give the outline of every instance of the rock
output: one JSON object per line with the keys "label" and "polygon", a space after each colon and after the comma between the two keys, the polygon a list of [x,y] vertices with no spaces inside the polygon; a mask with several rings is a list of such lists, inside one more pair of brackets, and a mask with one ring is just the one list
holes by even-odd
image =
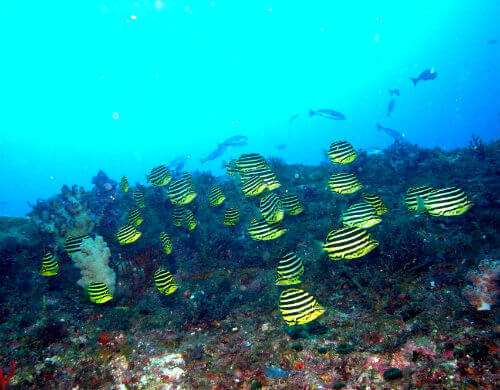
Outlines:
{"label": "rock", "polygon": [[400,369],[396,368],[390,368],[385,371],[384,370],[383,376],[386,381],[389,381],[399,379],[403,377],[402,372]]}

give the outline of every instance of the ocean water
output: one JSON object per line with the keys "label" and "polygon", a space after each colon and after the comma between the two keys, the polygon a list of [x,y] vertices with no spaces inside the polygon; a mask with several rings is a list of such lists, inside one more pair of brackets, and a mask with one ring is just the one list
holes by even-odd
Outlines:
{"label": "ocean water", "polygon": [[[407,141],[426,147],[452,148],[467,145],[473,132],[487,142],[500,134],[500,79],[499,70],[500,50],[498,24],[500,5],[496,0],[448,2],[422,1],[410,4],[398,1],[372,2],[349,2],[315,1],[310,4],[292,1],[130,1],[42,2],[30,1],[2,1],[0,5],[2,48],[0,104],[0,182],[0,215],[24,215],[29,209],[28,203],[57,193],[63,184],[90,186],[90,181],[100,168],[115,179],[126,173],[132,183],[145,183],[145,171],[184,155],[190,157],[185,169],[222,173],[222,162],[249,150],[281,158],[290,163],[316,164],[324,159],[324,152],[333,139],[348,139],[356,148],[387,147],[394,139],[376,130],[375,122],[405,133]],[[246,135],[249,141],[244,148],[230,148],[221,158],[202,165],[199,161],[232,135]],[[307,116],[309,109],[336,109],[347,116],[345,122]],[[437,71],[437,78],[414,87],[409,77],[416,77],[427,68]],[[392,116],[386,117],[390,89],[400,89]],[[289,119],[298,113],[297,119],[290,126]],[[275,148],[285,143],[286,149]]]}

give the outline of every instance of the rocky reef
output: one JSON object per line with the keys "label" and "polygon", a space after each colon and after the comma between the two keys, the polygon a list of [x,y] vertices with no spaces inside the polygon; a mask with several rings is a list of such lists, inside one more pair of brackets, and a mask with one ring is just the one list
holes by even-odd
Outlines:
{"label": "rocky reef", "polygon": [[[0,366],[6,375],[15,361],[15,374],[7,384],[14,389],[95,388],[126,389],[253,389],[470,388],[494,389],[499,379],[495,368],[498,360],[498,261],[500,257],[500,180],[500,142],[484,143],[475,140],[471,147],[448,151],[398,143],[374,156],[364,152],[350,165],[337,167],[327,161],[317,166],[290,165],[278,159],[268,159],[284,191],[298,195],[305,209],[301,214],[284,218],[285,235],[273,241],[252,241],[246,228],[258,212],[258,201],[244,196],[234,178],[192,172],[198,197],[189,205],[198,223],[193,231],[171,224],[172,206],[163,187],[142,186],[146,206],[142,211],[141,237],[134,243],[121,246],[115,236],[117,228],[127,223],[126,212],[136,207],[132,192],[120,193],[115,182],[100,171],[90,192],[76,186],[64,187],[60,195],[37,202],[28,218],[1,218],[0,263]],[[379,195],[389,210],[369,233],[380,245],[361,259],[330,261],[321,246],[330,230],[341,226],[339,219],[347,206],[360,200],[362,191]],[[89,233],[107,244],[109,259],[105,261],[117,276],[112,302],[94,306],[76,282],[82,276],[62,247],[66,235]],[[278,297],[283,288],[275,285],[277,258],[292,249],[304,260],[305,272],[301,288],[313,294],[326,311],[321,317],[305,325],[285,326],[278,309]],[[437,188],[455,186],[464,190],[475,205],[461,216],[437,217],[409,211],[402,200],[408,187],[426,184]],[[353,172],[364,186],[363,190],[351,195],[337,195],[328,190],[328,178],[332,172]],[[160,266],[172,272],[180,288],[170,296],[159,295],[151,278]],[[43,252],[50,247],[60,260],[60,275],[48,279],[38,273]],[[216,183],[227,197],[222,207],[209,207],[208,190]],[[242,220],[233,228],[222,223],[226,207],[239,207]],[[162,251],[159,233],[167,231],[174,247],[171,256]]]}

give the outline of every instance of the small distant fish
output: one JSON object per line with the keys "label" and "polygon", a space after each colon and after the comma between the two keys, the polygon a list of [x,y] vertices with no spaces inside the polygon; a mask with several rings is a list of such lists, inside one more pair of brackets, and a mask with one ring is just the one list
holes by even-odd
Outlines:
{"label": "small distant fish", "polygon": [[495,39],[491,39],[493,40],[489,40],[488,43],[489,44],[493,45],[497,44],[498,41]]}
{"label": "small distant fish", "polygon": [[383,131],[390,136],[394,138],[394,140],[400,142],[404,142],[404,140],[405,134],[398,131],[390,128],[384,127],[378,123],[376,123],[377,130],[379,131]]}
{"label": "small distant fish", "polygon": [[299,114],[296,114],[292,115],[289,119],[289,124],[291,125],[299,116]]}
{"label": "small distant fish", "polygon": [[210,188],[208,196],[209,200],[209,205],[213,207],[218,206],[222,204],[226,198],[226,197],[220,187],[216,186],[214,186]]}
{"label": "small distant fish", "polygon": [[375,148],[370,148],[365,150],[365,151],[368,156],[377,155],[383,154],[383,150],[379,148],[377,148],[373,147]]}
{"label": "small distant fish", "polygon": [[338,142],[333,142],[330,146],[328,153],[327,153],[333,163],[340,164],[346,164],[350,163],[355,160],[358,156],[358,154],[351,144],[345,141],[336,141]]}
{"label": "small distant fish", "polygon": [[378,242],[370,237],[369,233],[365,230],[355,227],[348,227],[331,231],[327,236],[326,241],[323,245],[323,248],[327,253],[330,259],[333,260],[352,259],[364,256],[378,246]]}
{"label": "small distant fish", "polygon": [[309,116],[314,116],[314,115],[323,117],[334,120],[344,120],[346,119],[345,115],[337,111],[329,109],[314,110],[310,109],[309,112]]}
{"label": "small distant fish", "polygon": [[285,212],[289,215],[297,215],[303,212],[304,208],[297,195],[286,193],[281,196],[282,203],[285,209]]}
{"label": "small distant fish", "polygon": [[224,214],[224,222],[223,220],[224,225],[230,226],[234,226],[238,223],[240,218],[240,214],[238,208],[234,207],[227,208]]}
{"label": "small distant fish", "polygon": [[135,201],[138,208],[144,208],[145,206],[145,201],[143,192],[138,188],[136,189],[135,189],[133,193],[133,197]]}
{"label": "small distant fish", "polygon": [[399,89],[392,89],[388,90],[388,91],[391,96],[396,95],[396,96],[400,96],[400,92]]}
{"label": "small distant fish", "polygon": [[166,254],[169,255],[171,254],[173,249],[173,245],[171,240],[169,236],[166,232],[161,232],[160,235],[160,239],[162,246],[163,249]]}
{"label": "small distant fish", "polygon": [[388,118],[391,115],[394,109],[395,103],[395,99],[391,99],[389,102],[386,115]]}
{"label": "small distant fish", "polygon": [[273,192],[261,197],[260,204],[260,210],[261,214],[267,223],[276,223],[281,221],[284,217],[284,209],[281,200],[277,194]]}
{"label": "small distant fish", "polygon": [[288,147],[287,146],[286,144],[278,144],[280,145],[276,145],[275,148],[279,150],[284,150]]}
{"label": "small distant fish", "polygon": [[170,272],[163,269],[158,269],[154,274],[154,279],[155,285],[159,292],[164,295],[170,295],[178,289],[178,286],[174,279],[172,274]]}
{"label": "small distant fish", "polygon": [[251,222],[248,228],[248,232],[251,238],[256,241],[265,240],[272,240],[277,238],[284,234],[287,230],[279,223],[273,223],[269,224],[262,218],[254,218]]}
{"label": "small distant fish", "polygon": [[185,205],[190,203],[197,195],[194,189],[194,183],[190,174],[186,172],[178,179],[171,181],[168,188],[168,196],[172,204],[179,205]]}
{"label": "small distant fish", "polygon": [[247,136],[243,136],[239,135],[241,136],[234,136],[229,138],[224,141],[221,145],[228,146],[242,146],[246,145],[248,141],[248,137]]}
{"label": "small distant fish", "polygon": [[200,162],[203,164],[208,161],[214,160],[221,156],[226,150],[227,149],[227,145],[221,144],[219,144],[217,148],[207,156],[204,158],[200,159]]}
{"label": "small distant fish", "polygon": [[[427,185],[420,185],[420,186],[408,188],[406,192],[405,199],[405,203],[407,207],[410,211],[419,211],[419,203],[417,197],[419,197],[425,201],[430,194],[436,190],[432,187]],[[421,212],[425,211],[420,207]]]}
{"label": "small distant fish", "polygon": [[350,194],[355,192],[359,190],[363,187],[359,181],[354,174],[348,173],[337,173],[331,175],[328,184],[331,191],[341,194]]}
{"label": "small distant fish", "polygon": [[362,196],[364,201],[374,207],[378,215],[382,215],[386,213],[388,210],[387,208],[381,199],[376,195],[375,195],[368,193],[363,193]]}
{"label": "small distant fish", "polygon": [[119,188],[122,193],[127,193],[129,190],[129,184],[127,179],[126,176],[122,176],[122,177],[119,184]]}
{"label": "small distant fish", "polygon": [[46,252],[43,257],[42,259],[40,273],[43,276],[48,276],[46,277],[55,276],[59,273],[59,265],[56,258],[55,257],[52,253],[53,252]]}
{"label": "small distant fish", "polygon": [[127,214],[127,219],[129,223],[133,226],[137,226],[141,224],[143,221],[143,217],[141,212],[140,209],[136,208],[136,209],[129,210],[129,212]]}
{"label": "small distant fish", "polygon": [[153,186],[160,187],[167,185],[171,180],[172,176],[170,172],[166,166],[162,165],[152,169],[149,175],[147,175],[147,179]]}
{"label": "small distant fish", "polygon": [[279,299],[279,309],[286,324],[290,326],[307,323],[315,319],[324,313],[325,309],[318,303],[314,297],[305,291],[300,289],[291,288],[282,292]]}
{"label": "small distant fish", "polygon": [[462,189],[455,187],[449,187],[436,190],[432,192],[425,198],[424,203],[425,210],[432,216],[457,216],[463,214],[473,206],[473,204]]}
{"label": "small distant fish", "polygon": [[112,296],[108,288],[105,283],[100,282],[96,281],[97,282],[92,282],[88,284],[87,291],[88,295],[91,302],[98,304],[102,304],[112,300]]}
{"label": "small distant fish", "polygon": [[297,256],[294,252],[290,252],[282,256],[277,267],[277,272],[278,276],[276,281],[276,285],[288,285],[297,284],[301,283],[300,277],[304,274],[304,266],[301,258]]}
{"label": "small distant fish", "polygon": [[432,69],[430,70],[425,70],[416,78],[411,78],[411,79],[415,86],[416,86],[419,81],[426,81],[433,80],[437,77],[437,73],[433,70]]}
{"label": "small distant fish", "polygon": [[347,208],[344,212],[342,216],[342,222],[345,227],[356,227],[366,229],[371,227],[381,222],[381,218],[377,214],[376,209],[370,204],[365,202],[361,202],[352,205]]}
{"label": "small distant fish", "polygon": [[142,233],[135,228],[135,227],[130,224],[126,224],[118,229],[116,236],[117,239],[121,245],[129,244],[134,242],[140,237]]}
{"label": "small distant fish", "polygon": [[88,234],[87,235],[69,236],[65,239],[65,241],[64,246],[65,250],[70,257],[75,253],[80,251],[80,247],[82,243],[83,240],[90,237]]}

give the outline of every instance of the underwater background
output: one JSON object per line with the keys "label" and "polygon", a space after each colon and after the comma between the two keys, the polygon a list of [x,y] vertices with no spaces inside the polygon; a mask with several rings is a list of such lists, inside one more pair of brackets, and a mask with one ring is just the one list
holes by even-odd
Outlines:
{"label": "underwater background", "polygon": [[494,389],[498,388],[500,245],[500,30],[500,3],[491,0],[451,2],[398,2],[188,1],[140,1],[34,2],[1,2],[0,125],[0,389],[302,389]]}

